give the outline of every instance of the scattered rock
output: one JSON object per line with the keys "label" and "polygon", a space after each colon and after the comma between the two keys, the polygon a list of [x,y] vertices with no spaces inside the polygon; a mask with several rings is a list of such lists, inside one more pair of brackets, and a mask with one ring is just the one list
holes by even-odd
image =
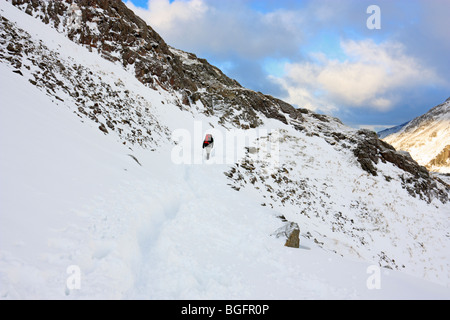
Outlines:
{"label": "scattered rock", "polygon": [[108,134],[108,131],[106,127],[102,122],[99,127],[100,130],[106,134]]}
{"label": "scattered rock", "polygon": [[285,245],[285,246],[293,248],[299,248],[300,246],[300,238],[299,240],[300,231],[299,227],[297,223],[293,222],[286,221],[284,225],[280,228],[275,231],[272,235],[278,238],[280,237],[284,237],[287,239]]}

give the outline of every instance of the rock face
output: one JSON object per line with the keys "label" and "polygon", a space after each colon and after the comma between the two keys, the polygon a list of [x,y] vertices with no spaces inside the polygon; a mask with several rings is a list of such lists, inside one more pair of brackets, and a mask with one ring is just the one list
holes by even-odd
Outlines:
{"label": "rock face", "polygon": [[448,201],[448,192],[440,189],[435,189],[436,185],[435,179],[431,177],[427,169],[419,164],[407,153],[397,150],[392,146],[377,137],[376,133],[368,130],[359,130],[356,134],[364,137],[357,142],[356,148],[352,149],[354,154],[360,164],[362,169],[377,177],[378,173],[375,165],[380,162],[387,163],[391,163],[397,167],[411,174],[411,178],[407,178],[409,185],[405,184],[404,186],[413,197],[418,196],[422,199],[430,202],[436,197],[445,202]]}
{"label": "rock face", "polygon": [[121,62],[126,69],[133,70],[137,79],[152,88],[160,87],[178,94],[180,108],[187,107],[200,100],[206,108],[205,113],[220,113],[224,123],[227,122],[238,128],[255,128],[263,123],[256,113],[260,112],[270,118],[274,118],[286,123],[287,114],[295,116],[296,111],[292,106],[278,99],[243,88],[238,82],[228,77],[217,68],[209,64],[206,60],[197,58],[194,54],[171,48],[154,30],[138,17],[120,0],[85,0],[73,1],[11,0],[12,4],[66,34],[72,40],[96,51],[108,60]]}
{"label": "rock face", "polygon": [[392,163],[405,171],[410,173],[416,177],[427,179],[431,177],[425,167],[421,166],[408,155],[401,151],[397,152],[395,148],[383,141],[378,139],[375,133],[367,130],[360,130],[356,132],[366,137],[358,143],[358,145],[354,150],[355,155],[363,168],[371,174],[376,176],[377,172],[372,163],[377,164],[379,160]]}

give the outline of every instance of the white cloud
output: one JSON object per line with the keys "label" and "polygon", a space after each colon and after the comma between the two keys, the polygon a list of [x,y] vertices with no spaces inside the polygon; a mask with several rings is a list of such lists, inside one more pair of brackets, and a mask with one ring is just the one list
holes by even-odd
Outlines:
{"label": "white cloud", "polygon": [[248,59],[258,59],[270,56],[279,56],[297,53],[299,39],[303,36],[298,25],[299,21],[294,12],[282,10],[266,13],[262,13],[251,9],[245,1],[177,0],[173,1],[165,0],[149,0],[147,9],[138,8],[129,1],[126,2],[127,6],[140,16],[170,44],[180,49],[189,51],[199,54],[206,52],[222,59],[239,56]]}
{"label": "white cloud", "polygon": [[167,30],[175,28],[178,23],[194,23],[197,19],[201,19],[208,10],[208,7],[203,0],[177,1],[172,3],[168,0],[152,0],[148,2],[148,9],[144,9],[139,7],[134,6],[132,2],[130,1],[125,2],[127,6],[152,26],[156,26],[162,29]]}
{"label": "white cloud", "polygon": [[352,107],[366,107],[383,111],[390,110],[401,97],[396,94],[396,90],[408,88],[412,89],[416,86],[442,82],[433,70],[429,69],[416,59],[406,54],[404,46],[397,42],[386,42],[378,44],[371,40],[356,41],[352,40],[341,41],[341,48],[347,59],[343,61],[328,59],[324,53],[315,53],[313,62],[303,62],[286,64],[285,69],[286,73],[284,77],[276,79],[289,93],[288,101],[293,104],[326,111],[336,109],[336,105],[342,105]]}
{"label": "white cloud", "polygon": [[[241,83],[276,96],[298,106],[329,113],[340,112],[347,108],[365,108],[385,112],[404,105],[406,100],[414,99],[412,94],[418,89],[425,93],[430,87],[449,88],[449,82],[442,80],[447,76],[448,64],[446,60],[448,49],[447,34],[448,19],[441,20],[448,5],[443,6],[421,0],[413,3],[404,0],[402,6],[389,0],[379,0],[382,11],[382,29],[375,34],[366,28],[367,6],[373,3],[368,0],[336,1],[332,0],[280,1],[269,10],[255,10],[250,0],[149,0],[147,9],[137,8],[129,0],[125,3],[149,24],[171,45],[209,59],[221,66]],[[287,61],[284,72],[273,68],[283,65],[272,61]],[[365,36],[367,40],[349,40],[353,37],[360,39]],[[378,44],[372,39],[386,39]],[[334,38],[330,37],[341,37],[340,43]],[[421,18],[411,19],[413,15]],[[273,74],[266,78],[267,73]],[[447,3],[443,0],[439,4]]]}

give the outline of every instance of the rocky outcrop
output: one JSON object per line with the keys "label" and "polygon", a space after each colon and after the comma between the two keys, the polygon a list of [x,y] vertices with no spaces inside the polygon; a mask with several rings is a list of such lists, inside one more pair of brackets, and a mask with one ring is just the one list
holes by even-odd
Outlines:
{"label": "rocky outcrop", "polygon": [[360,164],[363,169],[373,175],[377,176],[377,171],[374,165],[380,161],[385,162],[389,162],[418,178],[423,178],[427,179],[431,177],[425,167],[421,166],[409,156],[402,152],[397,152],[394,147],[379,139],[376,133],[368,130],[358,130],[356,134],[364,138],[359,140],[356,147],[353,151]]}
{"label": "rocky outcrop", "polygon": [[152,113],[152,104],[141,97],[127,90],[124,83],[118,80],[114,83],[109,83],[103,79],[100,74],[96,74],[84,66],[63,60],[58,52],[52,51],[40,42],[34,40],[31,35],[18,28],[4,17],[0,17],[0,61],[10,65],[16,73],[27,76],[30,83],[47,93],[57,103],[64,104],[65,100],[72,99],[73,103],[67,104],[74,108],[73,112],[84,121],[92,121],[101,132],[107,134],[111,131],[115,131],[124,143],[135,144],[151,149],[159,145],[160,138],[163,137],[163,141],[169,141],[170,137],[168,129],[160,125],[158,120]]}
{"label": "rocky outcrop", "polygon": [[223,121],[239,128],[248,129],[258,127],[264,123],[258,112],[269,118],[275,118],[287,124],[286,115],[295,115],[295,109],[281,100],[243,88],[238,82],[228,77],[219,69],[211,65],[204,59],[197,58],[194,54],[171,48],[155,31],[136,15],[120,0],[81,0],[75,1],[11,0],[12,4],[66,34],[71,40],[98,52],[106,59],[116,62],[121,62],[125,68],[133,71],[137,79],[152,88],[162,87],[165,91],[173,91],[175,95],[180,97],[178,103],[179,107],[188,106],[200,100],[206,108],[205,114],[219,114]]}
{"label": "rocky outcrop", "polygon": [[376,166],[380,161],[384,163],[388,162],[403,170],[411,175],[402,178],[404,188],[413,196],[417,196],[426,201],[431,202],[433,198],[437,198],[444,203],[449,201],[449,192],[441,189],[436,188],[436,182],[425,167],[420,165],[407,153],[400,151],[396,151],[394,147],[379,139],[376,133],[368,130],[360,130],[356,133],[364,139],[359,139],[356,146],[352,151],[360,164],[362,169],[375,176],[378,175]]}
{"label": "rocky outcrop", "polygon": [[171,86],[175,89],[184,88],[195,91],[197,86],[185,76],[180,64],[170,51],[168,46],[162,38],[140,18],[135,15],[121,0],[95,0],[63,1],[23,0],[12,0],[12,3],[34,17],[41,19],[44,23],[52,25],[56,29],[67,34],[70,39],[100,53],[103,57],[114,62],[119,61],[126,67],[134,66],[136,77],[142,82],[151,86],[155,84],[156,80],[163,86]]}

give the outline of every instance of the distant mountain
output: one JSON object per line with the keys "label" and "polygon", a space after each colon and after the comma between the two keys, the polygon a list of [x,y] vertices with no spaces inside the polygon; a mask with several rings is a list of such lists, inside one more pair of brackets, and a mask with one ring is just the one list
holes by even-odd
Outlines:
{"label": "distant mountain", "polygon": [[410,122],[408,120],[408,122],[383,130],[378,132],[377,134],[380,139],[384,139],[386,137],[390,135],[398,132]]}
{"label": "distant mountain", "polygon": [[399,130],[392,129],[393,133],[386,135],[386,132],[379,133],[384,135],[383,140],[395,147],[398,150],[403,150],[409,152],[414,159],[429,170],[444,173],[450,173],[450,97],[445,102],[433,108],[423,115],[418,117],[404,125],[397,127]]}

